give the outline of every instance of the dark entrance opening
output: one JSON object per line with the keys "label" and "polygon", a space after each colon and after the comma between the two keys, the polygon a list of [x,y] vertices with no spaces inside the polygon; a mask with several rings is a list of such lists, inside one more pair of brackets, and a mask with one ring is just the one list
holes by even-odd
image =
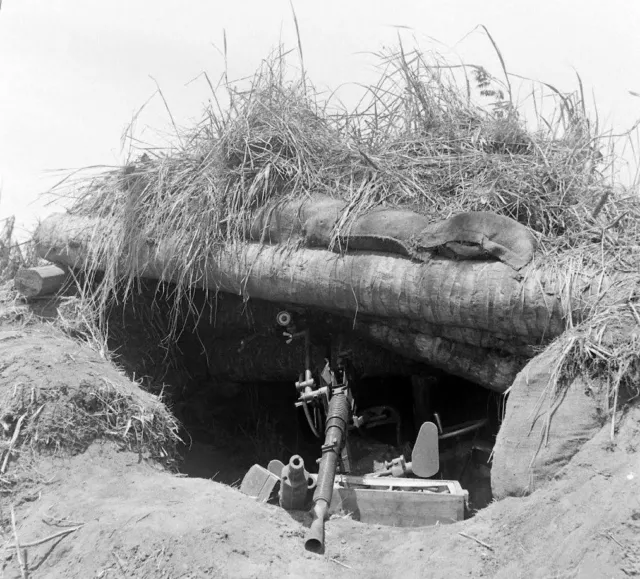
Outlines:
{"label": "dark entrance opening", "polygon": [[[286,306],[253,300],[245,304],[238,296],[222,296],[209,310],[202,292],[194,292],[192,307],[179,322],[184,325],[176,338],[168,341],[170,316],[165,304],[152,290],[112,316],[110,326],[114,347],[120,354],[119,361],[131,376],[149,376],[150,391],[161,391],[181,423],[184,442],[182,472],[188,476],[209,478],[237,486],[253,463],[265,466],[272,458],[287,462],[293,454],[301,455],[309,472],[316,472],[322,441],[313,435],[300,408],[294,407],[298,394],[294,385],[305,360],[300,342],[287,343],[275,326],[276,314]],[[418,430],[424,421],[436,422],[440,430],[440,470],[435,477],[446,480],[457,480],[469,491],[471,511],[484,507],[491,500],[489,456],[499,427],[503,397],[473,383],[382,349],[352,334],[347,342],[359,364],[351,384],[357,415],[375,408],[391,419],[374,428],[360,428],[349,433],[354,471],[359,474],[371,473],[401,454],[409,462]],[[350,330],[353,321],[305,310],[301,315],[314,330],[316,343],[323,346],[313,351],[313,368],[319,369],[336,335]]]}
{"label": "dark entrance opening", "polygon": [[[363,475],[383,468],[384,463],[402,455],[409,461],[418,430],[424,419],[437,423],[441,430],[440,449],[441,468],[435,478],[458,481],[469,493],[469,504],[471,513],[491,502],[490,471],[490,456],[499,426],[501,397],[468,381],[434,370],[427,381],[410,376],[393,375],[369,377],[356,381],[354,392],[357,414],[373,409],[389,409],[391,420],[377,427],[351,430],[349,436],[353,473]],[[235,384],[232,390],[217,395],[215,386],[207,389],[209,394],[187,391],[175,410],[183,424],[189,444],[185,445],[182,472],[186,475],[213,479],[227,484],[237,485],[250,467],[256,463],[266,466],[270,460],[277,459],[286,463],[294,454],[301,455],[309,472],[316,472],[322,441],[314,436],[301,409],[295,407],[297,394],[293,380]]]}

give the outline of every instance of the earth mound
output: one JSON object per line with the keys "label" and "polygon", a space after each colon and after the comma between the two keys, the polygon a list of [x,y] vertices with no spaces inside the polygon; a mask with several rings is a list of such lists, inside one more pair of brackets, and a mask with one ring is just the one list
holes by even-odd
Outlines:
{"label": "earth mound", "polygon": [[472,519],[452,525],[410,529],[366,525],[347,518],[334,518],[327,523],[327,551],[324,556],[304,552],[303,538],[309,519],[270,505],[258,504],[231,487],[212,481],[175,474],[176,423],[160,400],[145,392],[94,351],[48,324],[5,322],[0,329],[0,401],[3,418],[2,457],[0,524],[1,535],[0,566],[3,577],[83,578],[310,577],[496,577],[500,578],[565,577],[626,577],[640,574],[639,544],[640,528],[640,461],[637,454],[640,437],[640,409],[631,407],[619,419],[613,441],[608,426],[583,447],[552,483],[525,498],[509,498],[492,504]]}

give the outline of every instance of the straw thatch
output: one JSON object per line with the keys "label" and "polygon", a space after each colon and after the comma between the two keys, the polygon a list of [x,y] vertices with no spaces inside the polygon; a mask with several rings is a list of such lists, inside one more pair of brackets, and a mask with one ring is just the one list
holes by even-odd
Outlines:
{"label": "straw thatch", "polygon": [[[221,255],[259,258],[260,250],[248,250],[244,241],[258,212],[282,199],[299,199],[320,193],[349,203],[334,233],[334,241],[355,217],[377,207],[401,207],[429,217],[436,222],[461,211],[491,211],[514,219],[532,229],[540,246],[533,262],[523,273],[524,282],[539,288],[539,300],[551,295],[559,305],[560,329],[526,342],[537,346],[577,325],[563,371],[570,375],[578,365],[615,373],[620,384],[635,361],[628,344],[640,321],[637,291],[640,237],[638,195],[614,185],[616,157],[610,141],[586,115],[583,93],[562,94],[550,85],[537,85],[557,105],[550,117],[539,114],[536,127],[530,129],[512,96],[509,80],[501,83],[477,65],[451,66],[436,58],[400,50],[379,54],[383,73],[354,110],[335,110],[314,91],[305,75],[292,79],[282,56],[265,62],[248,86],[224,85],[198,125],[179,134],[170,150],[147,149],[125,166],[79,184],[72,216],[95,220],[85,236],[84,269],[105,272],[97,289],[101,308],[120,290],[126,297],[160,248],[170,246],[170,258],[154,263],[176,286],[172,296],[178,304],[193,286],[202,285],[203,265]],[[231,291],[245,291],[240,279],[234,280]],[[274,272],[265,270],[264,283]],[[242,270],[249,276],[254,265]],[[228,106],[218,104],[226,97]]]}

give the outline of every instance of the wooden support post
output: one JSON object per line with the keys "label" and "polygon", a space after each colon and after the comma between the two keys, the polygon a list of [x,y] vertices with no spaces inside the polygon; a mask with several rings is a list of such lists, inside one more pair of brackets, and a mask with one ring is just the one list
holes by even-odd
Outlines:
{"label": "wooden support post", "polygon": [[433,410],[431,400],[432,388],[437,387],[439,380],[437,375],[426,376],[420,375],[411,375],[411,381],[413,402],[414,422],[417,431],[424,422],[433,420]]}
{"label": "wooden support post", "polygon": [[55,265],[49,265],[40,267],[20,269],[15,276],[14,283],[16,289],[23,295],[27,297],[32,297],[43,296],[55,293],[63,286],[67,278],[67,270]]}

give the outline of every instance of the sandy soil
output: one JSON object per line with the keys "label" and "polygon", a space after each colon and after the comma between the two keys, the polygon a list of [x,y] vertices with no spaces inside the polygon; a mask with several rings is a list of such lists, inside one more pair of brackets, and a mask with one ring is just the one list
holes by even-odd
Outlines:
{"label": "sandy soil", "polygon": [[[631,408],[619,419],[616,437],[612,444],[607,427],[584,447],[554,481],[529,497],[507,499],[493,504],[473,518],[459,524],[415,529],[403,529],[361,524],[344,517],[327,522],[327,550],[323,556],[304,552],[305,516],[296,517],[274,506],[259,504],[230,487],[209,480],[177,476],[113,442],[98,440],[74,456],[23,453],[9,464],[8,472],[21,473],[18,484],[3,490],[0,506],[0,578],[23,578],[14,547],[10,511],[14,509],[20,543],[32,543],[67,528],[77,529],[59,538],[25,549],[28,578],[104,578],[305,577],[436,578],[479,577],[515,578],[624,577],[640,575],[640,408]],[[27,375],[33,388],[46,388],[51,381],[64,380],[74,384],[106,374],[134,391],[138,387],[85,347],[42,325],[17,328],[6,324],[0,328],[0,400]]]}

